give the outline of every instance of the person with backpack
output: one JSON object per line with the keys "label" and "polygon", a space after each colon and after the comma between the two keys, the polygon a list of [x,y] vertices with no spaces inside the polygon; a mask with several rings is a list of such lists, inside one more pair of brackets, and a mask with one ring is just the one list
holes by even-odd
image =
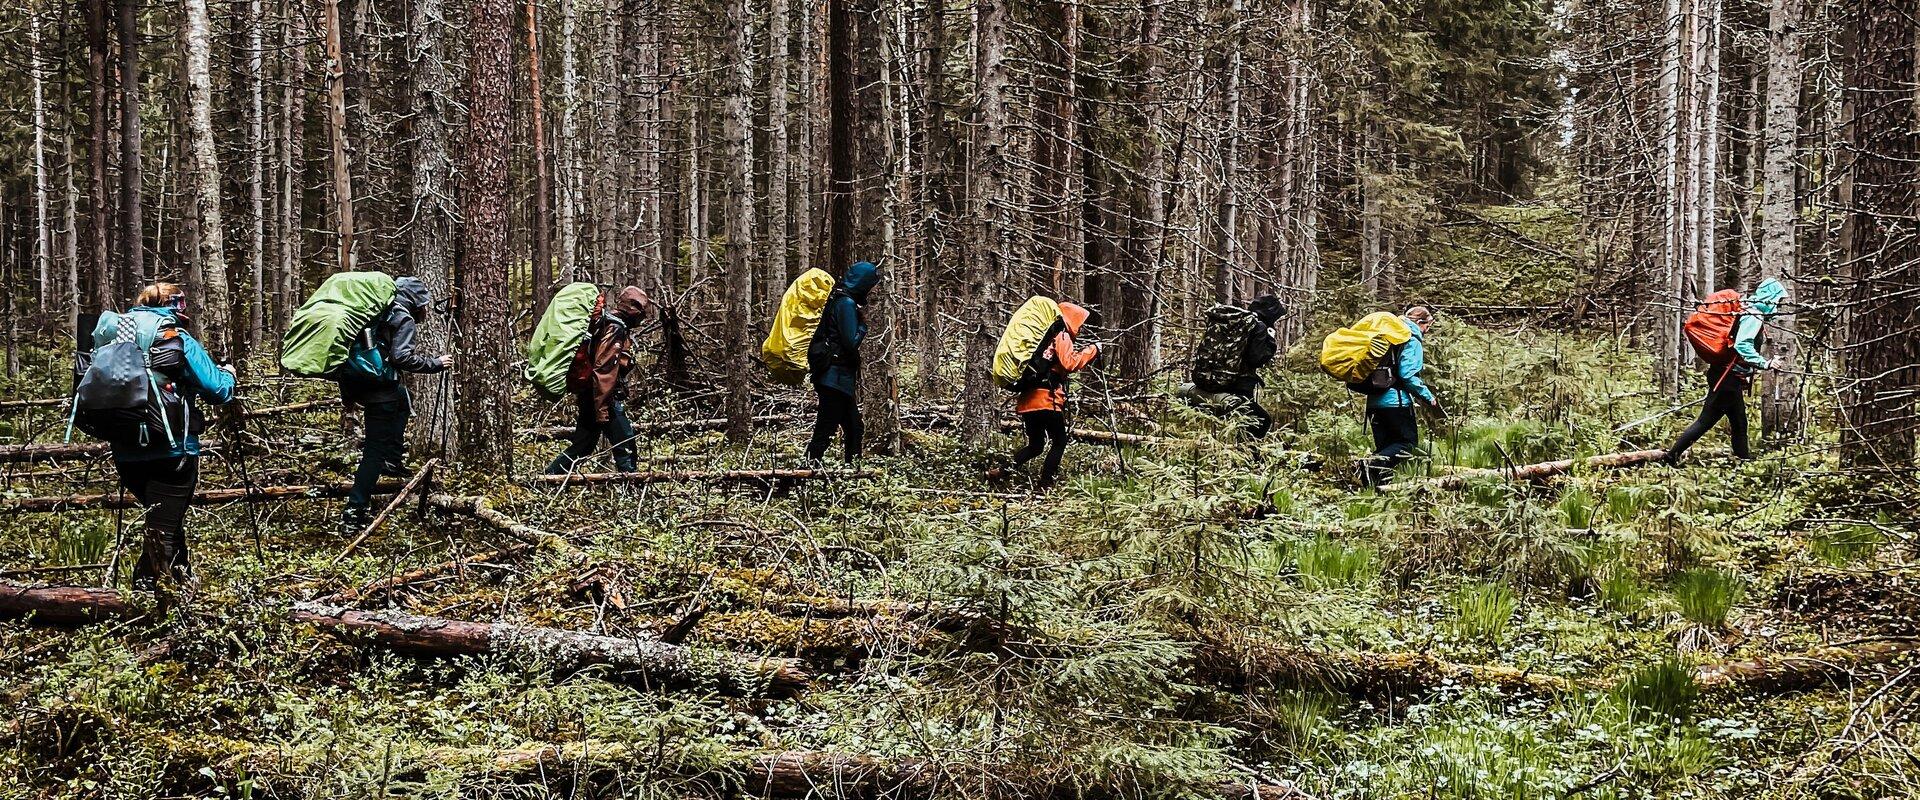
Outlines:
{"label": "person with backpack", "polygon": [[1027,443],[1013,455],[1015,467],[1023,466],[1045,450],[1046,456],[1038,485],[1042,489],[1050,488],[1054,483],[1068,439],[1068,427],[1065,413],[1069,376],[1091,364],[1100,353],[1100,345],[1090,342],[1083,347],[1076,346],[1076,338],[1091,314],[1088,310],[1074,303],[1064,302],[1058,305],[1059,317],[1042,341],[1046,343],[1036,359],[1041,362],[1040,382],[1019,395],[1016,408],[1027,437]]}
{"label": "person with backpack", "polygon": [[857,401],[857,390],[861,361],[859,350],[868,330],[861,313],[869,293],[879,280],[879,268],[871,262],[859,261],[850,266],[829,297],[808,347],[808,370],[818,398],[817,417],[806,453],[807,462],[817,464],[822,460],[836,431],[844,431],[845,459],[850,465],[859,457],[864,429]]}
{"label": "person with backpack", "polygon": [[1663,458],[1664,463],[1674,466],[1694,443],[1723,418],[1729,421],[1733,455],[1740,460],[1752,459],[1747,434],[1748,421],[1744,397],[1753,377],[1774,365],[1759,350],[1764,324],[1787,298],[1787,290],[1779,280],[1767,279],[1748,296],[1734,299],[1740,306],[1730,333],[1731,347],[1713,348],[1714,358],[1709,358],[1707,373],[1708,390],[1698,417],[1679,436]]}
{"label": "person with backpack", "polygon": [[403,463],[405,432],[411,414],[410,397],[400,378],[400,373],[433,374],[447,370],[454,364],[452,355],[427,356],[414,351],[417,325],[428,317],[431,295],[423,282],[411,276],[395,280],[393,301],[362,334],[353,355],[336,376],[345,406],[360,406],[364,411],[364,434],[361,456],[341,519],[342,531],[358,532],[371,522],[370,504],[373,491],[381,475],[405,477],[407,473]]}
{"label": "person with backpack", "polygon": [[637,467],[637,454],[632,426],[624,411],[627,376],[634,364],[629,349],[632,329],[644,323],[652,307],[651,299],[639,287],[628,285],[619,292],[612,309],[606,310],[590,324],[587,339],[576,352],[567,376],[567,387],[577,403],[576,425],[568,447],[546,467],[547,474],[563,474],[572,471],[577,462],[591,454],[603,436],[611,445],[616,471],[633,472]]}
{"label": "person with backpack", "polygon": [[1415,305],[1399,318],[1411,334],[1406,342],[1395,347],[1391,355],[1392,385],[1383,391],[1368,393],[1367,417],[1375,445],[1373,456],[1362,470],[1364,484],[1377,487],[1390,483],[1395,468],[1411,458],[1418,445],[1419,435],[1415,405],[1441,410],[1441,404],[1420,376],[1424,366],[1424,337],[1431,329],[1434,319],[1430,308]]}
{"label": "person with backpack", "polygon": [[1269,293],[1254,299],[1246,309],[1222,305],[1209,311],[1208,324],[1195,359],[1192,378],[1196,393],[1209,401],[1202,406],[1222,418],[1242,416],[1241,429],[1252,439],[1264,438],[1272,429],[1273,417],[1258,403],[1256,395],[1263,382],[1259,374],[1278,354],[1273,328],[1286,312],[1285,305]]}
{"label": "person with backpack", "polygon": [[[162,416],[162,436],[149,429],[144,436],[107,435],[120,483],[145,510],[141,554],[133,570],[134,588],[155,592],[163,579],[184,587],[194,583],[184,528],[185,517],[198,483],[201,446],[198,437],[204,419],[192,401],[222,404],[232,401],[236,382],[231,365],[216,365],[203,346],[184,329],[186,294],[177,284],[160,282],[142,288],[134,308],[114,320],[124,336],[127,329],[139,331],[152,341],[145,354],[153,392],[149,398]],[[96,331],[96,344],[103,337]]]}

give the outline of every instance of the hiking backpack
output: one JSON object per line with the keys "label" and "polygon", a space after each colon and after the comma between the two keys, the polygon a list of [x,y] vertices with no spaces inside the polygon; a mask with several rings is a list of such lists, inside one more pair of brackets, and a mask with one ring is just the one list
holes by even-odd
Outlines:
{"label": "hiking backpack", "polygon": [[1052,365],[1045,355],[1046,347],[1064,327],[1057,302],[1047,297],[1033,295],[1017,309],[997,342],[992,363],[992,375],[995,385],[1009,392],[1022,393],[1046,384],[1052,378]]}
{"label": "hiking backpack", "polygon": [[839,321],[828,313],[837,298],[849,296],[837,285],[831,292],[822,309],[821,318],[810,339],[807,351],[807,363],[810,375],[817,379],[827,371],[833,364],[844,356],[856,369],[859,363],[857,351],[851,354],[843,354],[842,333],[839,329]]}
{"label": "hiking backpack", "polygon": [[1244,358],[1250,339],[1259,330],[1261,323],[1257,315],[1246,309],[1229,305],[1218,305],[1209,310],[1205,329],[1195,354],[1191,378],[1196,388],[1209,392],[1218,392],[1227,389],[1241,377]]}
{"label": "hiking backpack", "polygon": [[1733,361],[1736,355],[1733,348],[1738,322],[1745,310],[1742,294],[1736,290],[1726,289],[1708,295],[1684,321],[1682,331],[1698,357],[1710,365],[1723,366]]}
{"label": "hiking backpack", "polygon": [[[549,302],[533,332],[526,349],[527,362],[522,373],[544,399],[557,400],[570,391],[580,391],[590,379],[592,367],[589,344],[593,327],[604,315],[605,297],[594,283],[576,282],[559,289]],[[586,375],[576,375],[583,365]]]}
{"label": "hiking backpack", "polygon": [[1370,396],[1381,394],[1393,388],[1399,382],[1398,365],[1400,349],[1412,338],[1412,332],[1400,318],[1388,312],[1375,312],[1349,326],[1335,330],[1324,339],[1318,362],[1325,373],[1343,383],[1352,391]]}
{"label": "hiking backpack", "polygon": [[818,268],[810,268],[792,282],[783,296],[768,334],[761,347],[761,361],[767,366],[776,382],[785,385],[800,385],[809,374],[809,351],[829,298],[837,286],[832,275]]}
{"label": "hiking backpack", "polygon": [[176,334],[174,321],[144,310],[125,314],[103,313],[93,333],[93,350],[82,352],[78,364],[81,375],[74,391],[68,437],[74,428],[117,447],[148,448],[164,442],[170,447],[178,446],[188,435],[197,435],[204,422],[170,376],[186,369],[184,341]]}
{"label": "hiking backpack", "polygon": [[386,377],[390,372],[370,330],[393,303],[395,296],[395,280],[385,273],[372,271],[338,272],[328,277],[294,313],[283,337],[280,358],[282,369],[301,377],[336,378],[352,361],[351,372]]}

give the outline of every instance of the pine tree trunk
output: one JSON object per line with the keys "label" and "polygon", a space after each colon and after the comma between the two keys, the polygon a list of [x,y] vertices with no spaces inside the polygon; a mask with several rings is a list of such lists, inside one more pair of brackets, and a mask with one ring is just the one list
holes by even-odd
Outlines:
{"label": "pine tree trunk", "polygon": [[[455,213],[452,164],[448,151],[451,88],[443,49],[447,30],[443,0],[411,0],[409,28],[409,95],[415,100],[411,121],[410,168],[413,216],[408,228],[407,246],[414,277],[420,278],[435,299],[452,296],[455,281],[452,248],[454,243]],[[449,454],[456,451],[453,428],[446,416],[455,401],[452,382],[436,376],[412,382],[413,404],[418,420],[410,428],[410,438],[417,451]],[[419,348],[428,353],[452,352],[450,325],[430,324],[419,327]]]}
{"label": "pine tree trunk", "polygon": [[49,179],[45,155],[46,113],[44,96],[42,47],[38,0],[31,0],[26,9],[29,37],[28,69],[30,76],[32,103],[32,172],[35,198],[34,207],[35,228],[34,249],[38,288],[37,299],[38,311],[44,315],[53,303],[52,240],[49,224]]}
{"label": "pine tree trunk", "polygon": [[739,444],[749,440],[752,433],[751,385],[752,366],[751,355],[756,352],[749,323],[752,312],[753,255],[753,156],[751,144],[753,73],[750,58],[752,35],[747,0],[728,0],[726,11],[726,40],[722,63],[729,66],[722,78],[726,87],[723,133],[727,164],[725,212],[726,218],[726,318],[727,440]]}
{"label": "pine tree trunk", "polygon": [[[577,267],[579,234],[577,212],[579,200],[581,147],[577,117],[580,95],[576,41],[577,36],[579,0],[560,0],[562,22],[560,47],[561,63],[561,112],[559,124],[557,155],[558,190],[556,215],[558,254],[557,270],[561,279],[568,282],[578,280]],[[657,152],[647,157],[657,160]]]}
{"label": "pine tree trunk", "polygon": [[210,75],[211,37],[207,0],[184,0],[185,61],[191,110],[191,133],[195,183],[195,206],[199,232],[201,273],[199,321],[201,339],[217,356],[233,353],[232,303],[224,247],[224,228],[221,209],[221,177],[215,146],[212,116],[212,88]]}
{"label": "pine tree trunk", "polygon": [[283,0],[284,31],[281,46],[284,53],[282,97],[280,200],[279,284],[275,317],[275,330],[284,330],[302,290],[303,228],[301,223],[304,205],[304,173],[306,49],[305,0]]}
{"label": "pine tree trunk", "polygon": [[990,361],[1004,315],[996,300],[1009,277],[1006,258],[1010,219],[1004,196],[1009,126],[1007,89],[1011,78],[1008,57],[1010,39],[1009,0],[977,0],[975,7],[975,80],[978,87],[973,114],[974,131],[968,168],[969,261],[964,328],[965,377],[960,402],[962,410],[960,433],[963,441],[979,443],[990,441],[995,408]]}
{"label": "pine tree trunk", "polygon": [[527,0],[525,6],[529,68],[528,88],[531,98],[532,157],[534,172],[534,216],[532,238],[533,252],[532,276],[534,301],[532,311],[536,317],[543,312],[553,292],[554,272],[551,249],[552,211],[552,193],[548,168],[544,101],[538,19],[535,0]]}
{"label": "pine tree trunk", "polygon": [[122,289],[130,289],[151,279],[144,266],[142,136],[141,108],[142,92],[140,73],[140,34],[138,23],[139,0],[120,0],[117,4],[117,31],[120,42],[120,72],[119,81],[121,137],[120,177],[122,226],[119,247],[121,263],[118,268],[125,284]]}
{"label": "pine tree trunk", "polygon": [[248,256],[250,296],[246,303],[249,313],[245,353],[258,352],[265,337],[267,290],[265,268],[267,215],[265,189],[267,180],[266,155],[269,146],[265,132],[264,13],[261,0],[246,0],[246,76],[249,95],[248,140],[250,173],[248,190],[250,203]]}
{"label": "pine tree trunk", "polygon": [[113,216],[108,180],[109,149],[111,145],[109,129],[108,80],[109,41],[108,37],[109,11],[107,0],[87,0],[86,19],[90,71],[91,107],[89,248],[92,309],[96,312],[116,307],[118,286],[115,273],[110,268],[110,227]]}
{"label": "pine tree trunk", "polygon": [[792,245],[790,211],[791,174],[790,157],[790,128],[792,124],[789,113],[790,71],[792,37],[789,25],[791,0],[770,0],[769,54],[769,170],[765,235],[769,282],[768,288],[775,292],[795,275],[791,267]]}
{"label": "pine tree trunk", "polygon": [[[1799,110],[1802,81],[1800,30],[1805,18],[1805,0],[1772,0],[1769,17],[1769,39],[1763,139],[1762,196],[1760,207],[1759,277],[1780,280],[1791,285],[1793,298],[1800,301],[1805,290],[1792,279],[1798,274],[1798,240],[1797,151]],[[1796,371],[1800,369],[1794,314],[1784,312],[1772,321],[1777,333],[1769,337],[1770,353],[1790,367],[1790,371],[1770,370],[1762,376],[1762,434],[1769,439],[1784,440],[1798,437],[1803,430],[1802,383]]]}
{"label": "pine tree trunk", "polygon": [[346,82],[343,37],[339,8],[340,0],[323,0],[325,7],[326,41],[326,86],[328,97],[328,119],[331,147],[332,183],[337,241],[337,270],[344,271],[355,269],[354,252],[355,220],[347,125]]}
{"label": "pine tree trunk", "polygon": [[854,165],[853,160],[854,74],[857,56],[854,50],[850,3],[855,0],[825,0],[828,9],[827,68],[829,104],[828,182],[828,271],[838,275],[851,264],[853,240]]}
{"label": "pine tree trunk", "polygon": [[927,6],[922,52],[923,107],[920,112],[923,150],[918,176],[921,182],[922,220],[920,331],[918,366],[922,396],[933,397],[938,391],[941,373],[945,326],[941,311],[946,299],[944,273],[957,244],[949,234],[950,189],[947,181],[948,137],[945,125],[946,43],[944,0],[932,0]]}
{"label": "pine tree trunk", "polygon": [[458,397],[460,454],[467,467],[489,473],[511,470],[510,383],[497,367],[512,362],[511,328],[502,321],[513,317],[508,289],[511,272],[507,240],[510,103],[512,50],[512,0],[474,0],[469,11],[470,52],[467,101],[469,137],[462,174],[462,257],[459,276],[458,313],[463,341],[458,344],[462,359],[456,366],[461,390]]}

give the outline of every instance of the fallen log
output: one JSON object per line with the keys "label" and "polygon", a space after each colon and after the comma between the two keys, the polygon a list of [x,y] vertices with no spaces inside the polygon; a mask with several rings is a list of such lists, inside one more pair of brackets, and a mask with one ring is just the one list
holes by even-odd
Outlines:
{"label": "fallen log", "polygon": [[527,476],[520,480],[524,483],[539,485],[563,484],[568,485],[742,482],[770,482],[786,480],[821,479],[861,479],[874,477],[874,473],[848,470],[803,469],[770,469],[764,470],[686,471],[657,471],[622,473],[589,473]]}
{"label": "fallen log", "polygon": [[471,517],[515,538],[524,543],[535,546],[548,546],[562,551],[571,549],[571,545],[562,537],[539,528],[522,523],[492,508],[489,499],[483,496],[458,496],[443,494],[432,494],[427,497],[428,505],[441,510]]}
{"label": "fallen log", "polygon": [[27,399],[0,401],[0,411],[6,411],[19,409],[45,407],[65,406],[71,398],[65,397],[54,398]]}
{"label": "fallen log", "polygon": [[1827,685],[1842,683],[1858,669],[1890,663],[1910,654],[1920,653],[1920,638],[1884,640],[1846,645],[1817,647],[1800,653],[1769,655],[1747,660],[1706,665],[1695,671],[1694,682],[1703,692],[1742,693],[1779,693],[1820,688]]}
{"label": "fallen log", "polygon": [[776,697],[793,697],[805,691],[811,679],[793,660],[743,655],[724,651],[687,648],[658,641],[611,637],[554,629],[503,623],[481,623],[411,615],[389,611],[362,611],[314,603],[295,603],[294,620],[313,624],[402,654],[437,657],[488,654],[541,663],[568,672],[594,667],[611,667],[611,678],[647,686],[685,687],[710,686],[726,694],[747,695],[764,693]]}
{"label": "fallen log", "polygon": [[113,589],[70,586],[30,586],[0,582],[0,618],[25,618],[36,624],[69,626],[136,617],[143,613],[133,603]]}
{"label": "fallen log", "polygon": [[250,419],[338,406],[342,403],[338,397],[319,400],[253,409],[247,409],[243,411],[243,417]]}
{"label": "fallen log", "polygon": [[[0,463],[50,461],[72,458],[84,458],[105,455],[110,452],[110,445],[103,442],[81,442],[77,443],[51,443],[10,445],[0,448]],[[217,439],[202,439],[201,444],[204,451],[218,449],[223,443]]]}
{"label": "fallen log", "polygon": [[[232,502],[266,502],[312,498],[337,498],[346,496],[353,486],[350,482],[324,484],[269,486],[204,490],[195,493],[192,500],[193,505],[207,505]],[[0,502],[0,512],[43,512],[85,509],[121,509],[139,507],[131,493],[113,491],[96,494],[16,498]],[[402,486],[396,481],[383,481],[375,486],[375,494],[390,494]]]}
{"label": "fallen log", "polygon": [[1535,481],[1570,472],[1577,467],[1592,469],[1627,467],[1656,462],[1666,455],[1666,450],[1642,450],[1601,455],[1582,459],[1567,459],[1508,468],[1462,470],[1452,474],[1396,483],[1383,487],[1387,491],[1402,491],[1417,488],[1430,488],[1442,490],[1460,490],[1479,480],[1487,478],[1502,478],[1512,481]]}
{"label": "fallen log", "polygon": [[[636,434],[716,430],[723,430],[730,421],[725,418],[708,418],[704,419],[678,420],[658,422],[635,423],[632,427]],[[572,436],[576,430],[574,426],[538,426],[516,430],[517,434],[529,436],[536,440],[545,441],[562,440]],[[755,415],[751,420],[756,424],[797,421],[801,416],[794,414]]]}

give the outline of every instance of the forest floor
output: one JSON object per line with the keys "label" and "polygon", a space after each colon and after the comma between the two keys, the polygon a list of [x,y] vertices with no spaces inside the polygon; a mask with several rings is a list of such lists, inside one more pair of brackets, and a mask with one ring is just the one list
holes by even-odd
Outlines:
{"label": "forest floor", "polygon": [[[202,588],[190,607],[158,620],[111,613],[95,625],[0,624],[0,797],[290,797],[769,796],[1285,796],[1289,785],[1312,797],[1883,797],[1920,795],[1920,683],[1909,650],[1920,630],[1913,520],[1865,511],[1877,490],[1840,471],[1819,439],[1736,464],[1716,430],[1683,468],[1582,469],[1534,483],[1475,476],[1460,491],[1417,485],[1426,475],[1661,447],[1692,410],[1616,430],[1668,408],[1632,349],[1600,336],[1442,324],[1429,351],[1432,377],[1452,416],[1428,423],[1427,456],[1403,469],[1403,489],[1374,493],[1353,486],[1351,460],[1368,449],[1357,397],[1319,376],[1303,348],[1272,369],[1268,399],[1280,427],[1266,443],[1235,442],[1216,420],[1165,397],[1112,403],[1095,377],[1078,386],[1075,426],[1158,436],[1150,446],[1074,443],[1056,491],[980,477],[1014,448],[1007,436],[976,450],[910,415],[907,454],[867,458],[857,475],[721,482],[685,477],[647,485],[433,484],[431,508],[410,502],[346,557],[334,498],[197,506],[188,525]],[[135,513],[93,509],[0,515],[0,582],[98,586],[116,551],[122,583],[136,546]],[[250,420],[245,461],[209,456],[202,489],[341,481],[355,457],[330,405]],[[744,449],[707,430],[643,435],[647,469],[701,472],[798,467],[808,417],[796,393]],[[11,498],[111,491],[112,466],[99,457],[1,464]],[[417,638],[448,627],[392,614],[521,626],[470,635],[471,655],[420,659]],[[0,411],[0,444],[60,441],[59,408]],[[328,398],[327,384],[297,381],[257,389],[254,407]],[[328,633],[353,610],[388,612],[389,631]],[[517,447],[519,472],[542,465],[562,445],[528,434]],[[543,646],[531,627],[600,634],[608,640]],[[640,422],[685,419],[699,412],[636,401]],[[6,397],[55,397],[58,388],[14,379]],[[560,407],[542,404],[525,426],[569,423]]]}

